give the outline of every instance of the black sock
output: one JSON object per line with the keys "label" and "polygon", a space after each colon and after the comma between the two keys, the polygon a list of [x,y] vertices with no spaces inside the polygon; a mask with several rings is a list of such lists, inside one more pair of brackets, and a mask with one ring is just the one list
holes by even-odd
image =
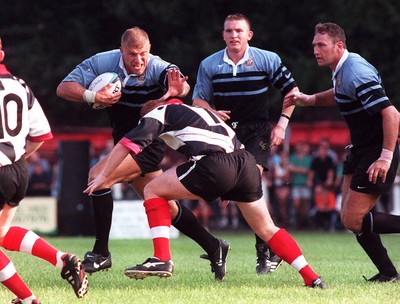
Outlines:
{"label": "black sock", "polygon": [[256,242],[256,246],[259,245],[264,245],[264,246],[267,250],[268,248],[270,253],[269,256],[271,257],[276,255],[271,249],[265,241],[260,238],[257,234],[255,234]]}
{"label": "black sock", "polygon": [[172,224],[177,229],[184,234],[192,239],[202,247],[206,251],[208,255],[213,255],[218,249],[219,243],[218,239],[209,233],[198,221],[191,211],[190,211],[185,207],[181,205],[177,201],[178,209],[179,207],[178,215],[173,219]]}
{"label": "black sock", "polygon": [[94,192],[92,196],[92,205],[94,214],[95,222],[96,238],[95,243],[93,248],[93,252],[105,256],[109,256],[109,250],[108,246],[110,229],[111,229],[113,206],[113,200],[111,192],[111,189],[102,189]]}
{"label": "black sock", "polygon": [[362,232],[368,232],[381,234],[396,233],[400,233],[400,216],[393,215],[385,213],[379,212],[370,212],[364,216],[362,226]]}
{"label": "black sock", "polygon": [[383,245],[380,238],[379,234],[373,233],[360,233],[356,235],[356,237],[358,242],[370,258],[381,274],[388,276],[395,276],[397,273],[397,271],[389,257],[386,249]]}

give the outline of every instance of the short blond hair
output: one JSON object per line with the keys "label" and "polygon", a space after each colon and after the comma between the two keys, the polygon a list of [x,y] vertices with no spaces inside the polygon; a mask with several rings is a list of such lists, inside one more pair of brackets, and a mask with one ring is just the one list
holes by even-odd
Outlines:
{"label": "short blond hair", "polygon": [[249,30],[251,30],[251,24],[249,18],[243,14],[239,13],[233,13],[235,14],[231,14],[226,17],[224,22],[229,21],[238,21],[242,20],[246,22],[248,26]]}
{"label": "short blond hair", "polygon": [[123,34],[121,38],[121,46],[125,46],[129,47],[138,48],[142,47],[147,44],[150,44],[150,42],[148,34],[142,29],[138,27],[132,27],[134,28],[127,29]]}

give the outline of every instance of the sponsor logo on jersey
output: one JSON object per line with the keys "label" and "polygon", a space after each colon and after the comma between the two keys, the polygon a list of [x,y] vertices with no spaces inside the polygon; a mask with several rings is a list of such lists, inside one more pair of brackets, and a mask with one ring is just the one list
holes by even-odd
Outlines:
{"label": "sponsor logo on jersey", "polygon": [[254,58],[253,57],[249,58],[249,59],[245,61],[244,66],[245,64],[246,69],[250,69],[250,68],[254,67]]}

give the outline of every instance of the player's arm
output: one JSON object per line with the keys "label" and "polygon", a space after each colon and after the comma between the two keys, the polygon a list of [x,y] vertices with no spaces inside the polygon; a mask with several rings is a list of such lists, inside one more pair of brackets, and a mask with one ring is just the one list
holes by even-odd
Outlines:
{"label": "player's arm", "polygon": [[107,188],[109,187],[108,182],[108,178],[112,173],[122,162],[130,152],[128,148],[118,142],[111,151],[107,157],[107,161],[103,169],[97,177],[88,183],[88,186],[83,192],[91,196],[93,192],[97,190]]}
{"label": "player's arm", "polygon": [[60,83],[58,87],[56,93],[58,97],[71,101],[78,102],[84,102],[97,103],[105,105],[111,105],[115,103],[119,100],[121,96],[121,92],[113,92],[109,89],[113,86],[111,83],[96,92],[88,90],[76,82],[70,81],[66,81]]}
{"label": "player's arm", "polygon": [[310,95],[299,92],[291,92],[286,95],[284,101],[284,108],[286,108],[294,105],[301,106],[334,106],[336,105],[333,88],[328,90]]}
{"label": "player's arm", "polygon": [[188,78],[188,76],[182,76],[180,72],[177,68],[173,68],[173,69],[168,70],[167,74],[168,80],[168,89],[164,96],[160,99],[165,100],[170,97],[177,97],[182,98],[186,96],[189,92],[190,90],[190,86],[187,82]]}
{"label": "player's arm", "polygon": [[83,100],[83,95],[86,89],[86,88],[82,87],[79,83],[75,82],[61,82],[57,88],[56,92],[57,96],[66,100],[80,102],[85,102],[84,98]]}
{"label": "player's arm", "polygon": [[224,121],[230,119],[230,111],[226,110],[217,110],[211,107],[211,106],[208,102],[204,100],[199,98],[195,98],[192,103],[193,106],[202,108],[207,109],[214,113],[215,114]]}
{"label": "player's arm", "polygon": [[26,144],[24,157],[25,159],[27,158],[33,153],[41,147],[44,142],[45,141],[35,142],[34,142],[27,140],[27,144]]}
{"label": "player's arm", "polygon": [[291,116],[294,110],[295,106],[294,104],[285,107],[285,99],[289,96],[290,96],[299,92],[298,87],[295,87],[285,95],[283,103],[281,115],[276,126],[274,128],[271,133],[271,146],[280,145],[284,139],[285,135],[285,132],[289,122]]}
{"label": "player's arm", "polygon": [[397,109],[393,106],[389,106],[382,110],[381,111],[382,118],[383,136],[383,144],[381,154],[379,158],[368,168],[367,172],[369,176],[369,180],[376,184],[377,177],[381,177],[383,182],[385,182],[386,178],[387,171],[389,170],[392,160],[393,156],[394,148],[397,143],[398,133],[399,127],[399,117]]}

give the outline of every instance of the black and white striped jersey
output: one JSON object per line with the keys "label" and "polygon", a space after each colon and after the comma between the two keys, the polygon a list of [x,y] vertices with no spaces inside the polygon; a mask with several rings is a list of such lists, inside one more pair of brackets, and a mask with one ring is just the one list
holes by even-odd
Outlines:
{"label": "black and white striped jersey", "polygon": [[133,153],[137,154],[152,142],[155,138],[159,137],[163,140],[173,149],[183,154],[188,158],[194,158],[212,154],[218,152],[230,153],[244,147],[237,138],[235,133],[232,129],[209,110],[183,105],[172,104],[158,107],[147,114],[141,119],[138,126],[125,135],[125,136],[119,143],[130,149]]}
{"label": "black and white striped jersey", "polygon": [[0,73],[0,167],[11,164],[19,160],[25,152],[25,148],[27,140],[34,142],[39,142],[51,139],[52,135],[48,121],[39,103],[31,90],[23,80],[10,74],[6,74]]}

